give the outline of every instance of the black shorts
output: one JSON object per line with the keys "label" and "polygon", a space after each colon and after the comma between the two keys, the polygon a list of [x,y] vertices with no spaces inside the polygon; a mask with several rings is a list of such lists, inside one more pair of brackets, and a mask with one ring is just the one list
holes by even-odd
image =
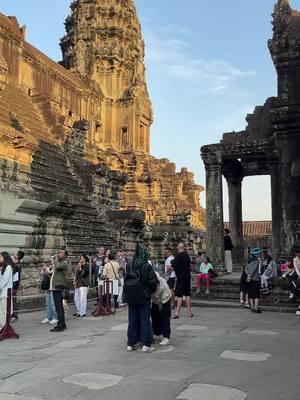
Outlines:
{"label": "black shorts", "polygon": [[242,278],[241,277],[240,284],[240,292],[242,292],[246,294],[248,293],[248,283]]}
{"label": "black shorts", "polygon": [[167,282],[170,289],[173,290],[175,287],[175,279],[177,278],[173,277],[171,278],[169,278]]}
{"label": "black shorts", "polygon": [[260,298],[260,286],[258,281],[252,281],[247,284],[248,288],[248,298],[251,299],[256,299]]}
{"label": "black shorts", "polygon": [[189,297],[191,294],[191,277],[189,276],[187,277],[185,277],[178,279],[177,280],[175,291],[175,296],[179,298],[181,298],[184,296]]}

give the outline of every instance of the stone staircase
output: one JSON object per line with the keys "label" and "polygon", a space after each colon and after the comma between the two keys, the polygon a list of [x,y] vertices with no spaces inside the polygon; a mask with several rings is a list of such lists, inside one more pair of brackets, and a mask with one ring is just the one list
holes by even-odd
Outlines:
{"label": "stone staircase", "polygon": [[[52,211],[54,216],[62,218],[63,222],[63,229],[67,245],[74,255],[79,254],[83,252],[88,253],[95,250],[100,244],[111,245],[113,242],[113,231],[109,225],[108,221],[101,221],[101,217],[92,202],[90,194],[88,193],[84,183],[78,174],[70,166],[67,155],[62,147],[42,142],[38,150],[33,157],[31,179],[31,185],[43,200],[50,203],[49,215],[44,216],[49,219]],[[105,203],[103,205],[103,212],[106,208]]]}
{"label": "stone staircase", "polygon": [[[240,285],[240,273],[234,273],[233,274],[220,276],[215,279],[210,289],[210,295],[205,295],[205,286],[203,286],[201,293],[197,293],[195,283],[193,286],[193,306],[208,307],[235,308],[242,308],[239,301]],[[281,278],[278,278],[271,287],[270,294],[268,295],[261,295],[261,302],[260,306],[263,310],[268,311],[291,312],[295,312],[297,308],[298,304],[294,301],[291,302],[288,297],[288,288],[285,281]]]}
{"label": "stone staircase", "polygon": [[41,139],[49,139],[50,133],[43,120],[36,109],[29,96],[21,88],[10,82],[1,93],[0,98],[0,123],[14,128],[22,134],[26,134],[28,130],[32,136]]}

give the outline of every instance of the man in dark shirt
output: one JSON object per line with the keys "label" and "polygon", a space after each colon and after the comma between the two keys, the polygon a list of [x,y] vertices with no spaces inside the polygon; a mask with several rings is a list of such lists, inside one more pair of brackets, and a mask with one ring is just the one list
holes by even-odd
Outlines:
{"label": "man in dark shirt", "polygon": [[174,270],[176,274],[177,282],[176,284],[175,295],[177,298],[177,307],[173,319],[179,318],[182,304],[182,299],[184,295],[187,302],[189,317],[193,316],[191,309],[191,261],[189,256],[186,251],[185,245],[182,243],[180,243],[177,248],[178,249],[178,253],[175,258],[174,263]]}
{"label": "man in dark shirt", "polygon": [[224,229],[224,242],[225,260],[225,265],[228,273],[232,273],[232,252],[233,246],[231,238],[229,235],[230,234],[230,230],[228,229]]}

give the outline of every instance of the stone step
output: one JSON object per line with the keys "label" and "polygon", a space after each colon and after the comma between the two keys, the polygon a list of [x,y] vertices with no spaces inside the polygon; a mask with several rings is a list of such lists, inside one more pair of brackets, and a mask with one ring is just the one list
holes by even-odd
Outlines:
{"label": "stone step", "polygon": [[[29,129],[38,135],[36,136],[45,138],[49,137],[50,133],[38,111],[36,109],[29,96],[13,83],[9,83],[1,94],[0,99],[0,116],[2,121],[10,125],[11,125],[11,118],[9,114],[9,110],[15,113],[24,125],[24,127]],[[13,103],[11,99],[15,99]]]}
{"label": "stone step", "polygon": [[[25,296],[19,295],[18,298],[18,310],[20,314],[25,313],[36,311],[45,310],[45,293],[39,293],[41,294]],[[89,301],[88,308],[89,313],[95,309],[94,303],[95,297],[95,288],[90,288],[88,294]],[[68,300],[68,305],[71,306],[74,304],[73,298],[74,294],[74,290],[70,290],[70,300]]]}
{"label": "stone step", "polygon": [[[229,293],[224,294],[220,293],[219,294],[215,294],[212,292],[209,293],[211,294],[207,295],[205,293],[192,295],[194,299],[201,300],[203,299],[208,300],[214,300],[227,301],[238,300],[239,298],[239,294]],[[285,307],[290,307],[294,305],[296,301],[290,301],[287,295],[285,297],[281,297],[261,296],[260,303],[266,305],[271,305]]]}
{"label": "stone step", "polygon": [[[199,307],[222,308],[239,308],[244,312],[249,312],[249,314],[251,314],[250,310],[246,308],[241,306],[238,301],[230,301],[214,300],[216,299],[210,300],[211,299],[203,300],[194,300],[193,298],[192,302],[192,306],[195,307]],[[274,305],[260,305],[260,308],[264,311],[277,312],[294,313],[297,309],[297,305],[286,307]]]}
{"label": "stone step", "polygon": [[[239,294],[240,292],[240,288],[235,286],[229,287],[231,286],[223,286],[223,287],[220,285],[216,286],[215,287],[213,283],[210,289],[211,293],[216,294],[231,294],[229,293],[235,294]],[[270,289],[270,293],[272,296],[281,297],[286,297],[287,295],[288,290],[284,290],[278,287],[276,287]],[[200,293],[201,294],[205,293],[205,291],[206,287],[204,285]]]}
{"label": "stone step", "polygon": [[[50,136],[49,135],[48,131],[42,129],[40,125],[34,124],[30,124],[26,122],[28,121],[24,121],[24,128],[28,128],[29,129],[31,134],[40,138],[46,139]],[[0,122],[4,123],[5,125],[12,126],[12,123],[10,119],[8,118],[4,118],[2,114],[0,114]]]}

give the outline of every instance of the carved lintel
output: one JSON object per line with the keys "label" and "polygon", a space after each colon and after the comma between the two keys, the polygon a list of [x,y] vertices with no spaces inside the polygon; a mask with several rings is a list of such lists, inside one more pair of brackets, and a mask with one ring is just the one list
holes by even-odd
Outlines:
{"label": "carved lintel", "polygon": [[201,149],[201,156],[205,165],[206,170],[207,169],[216,169],[214,168],[220,169],[222,164],[223,157],[222,146],[218,145],[211,145],[209,146],[203,146]]}

